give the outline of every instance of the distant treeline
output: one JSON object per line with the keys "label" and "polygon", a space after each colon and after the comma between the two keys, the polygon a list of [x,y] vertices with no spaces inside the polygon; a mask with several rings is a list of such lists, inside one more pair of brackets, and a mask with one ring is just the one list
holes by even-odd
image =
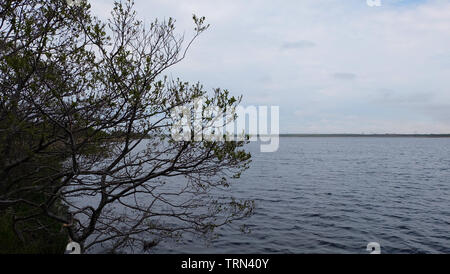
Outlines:
{"label": "distant treeline", "polygon": [[431,138],[449,138],[450,134],[281,134],[278,136],[283,137],[415,137],[415,138],[419,137],[424,138],[422,137]]}

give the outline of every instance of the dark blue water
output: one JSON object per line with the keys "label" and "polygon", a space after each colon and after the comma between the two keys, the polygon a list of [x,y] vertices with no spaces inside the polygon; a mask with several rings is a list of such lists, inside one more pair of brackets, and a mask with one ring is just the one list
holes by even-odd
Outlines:
{"label": "dark blue water", "polygon": [[[275,153],[259,153],[259,144],[251,143],[247,149],[252,152],[253,160],[251,167],[231,188],[231,194],[240,199],[253,199],[256,203],[255,214],[250,218],[219,230],[219,237],[206,246],[204,242],[193,238],[181,245],[168,242],[162,243],[152,252],[161,253],[364,253],[368,242],[374,241],[381,244],[382,253],[450,253],[450,139],[427,138],[281,138],[279,151]],[[238,227],[245,222],[253,232],[243,235]]]}

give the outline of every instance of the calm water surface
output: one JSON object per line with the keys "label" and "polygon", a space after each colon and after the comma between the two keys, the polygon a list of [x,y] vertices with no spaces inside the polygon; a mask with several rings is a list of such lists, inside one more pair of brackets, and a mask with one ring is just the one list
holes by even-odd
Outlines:
{"label": "calm water surface", "polygon": [[219,238],[208,245],[197,239],[189,239],[185,245],[176,245],[168,242],[160,244],[153,252],[160,253],[365,253],[367,243],[373,241],[381,243],[382,253],[450,253],[450,138],[288,138],[280,139],[280,150],[275,153],[259,153],[259,143],[252,143],[248,147],[253,159],[251,167],[231,188],[232,195],[241,199],[253,199],[256,203],[255,214],[244,222],[251,228],[251,234],[243,234],[239,231],[240,221],[219,230]]}

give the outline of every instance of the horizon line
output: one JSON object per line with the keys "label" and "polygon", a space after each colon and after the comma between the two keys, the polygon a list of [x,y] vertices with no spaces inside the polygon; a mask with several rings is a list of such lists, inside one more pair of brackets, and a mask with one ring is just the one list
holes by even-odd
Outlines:
{"label": "horizon line", "polygon": [[[281,133],[279,134],[257,134],[256,136],[270,136],[291,137],[450,137],[450,133],[392,133],[336,133]],[[249,136],[255,136],[254,134]]]}

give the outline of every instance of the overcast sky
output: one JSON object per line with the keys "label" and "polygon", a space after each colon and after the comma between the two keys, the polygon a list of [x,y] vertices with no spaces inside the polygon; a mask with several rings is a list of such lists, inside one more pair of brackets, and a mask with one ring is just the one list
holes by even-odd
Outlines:
{"label": "overcast sky", "polygon": [[[184,62],[171,71],[172,77],[194,82],[199,81],[208,89],[219,87],[229,89],[232,94],[244,96],[243,105],[280,105],[280,129],[282,133],[450,133],[450,1],[381,0],[382,7],[369,7],[365,0],[282,0],[278,1],[248,0],[135,0],[138,16],[148,23],[155,19],[172,17],[177,20],[177,29],[188,36],[193,34],[192,13],[206,17],[212,27],[195,42]],[[90,0],[95,14],[102,18],[109,16],[113,0]]]}

